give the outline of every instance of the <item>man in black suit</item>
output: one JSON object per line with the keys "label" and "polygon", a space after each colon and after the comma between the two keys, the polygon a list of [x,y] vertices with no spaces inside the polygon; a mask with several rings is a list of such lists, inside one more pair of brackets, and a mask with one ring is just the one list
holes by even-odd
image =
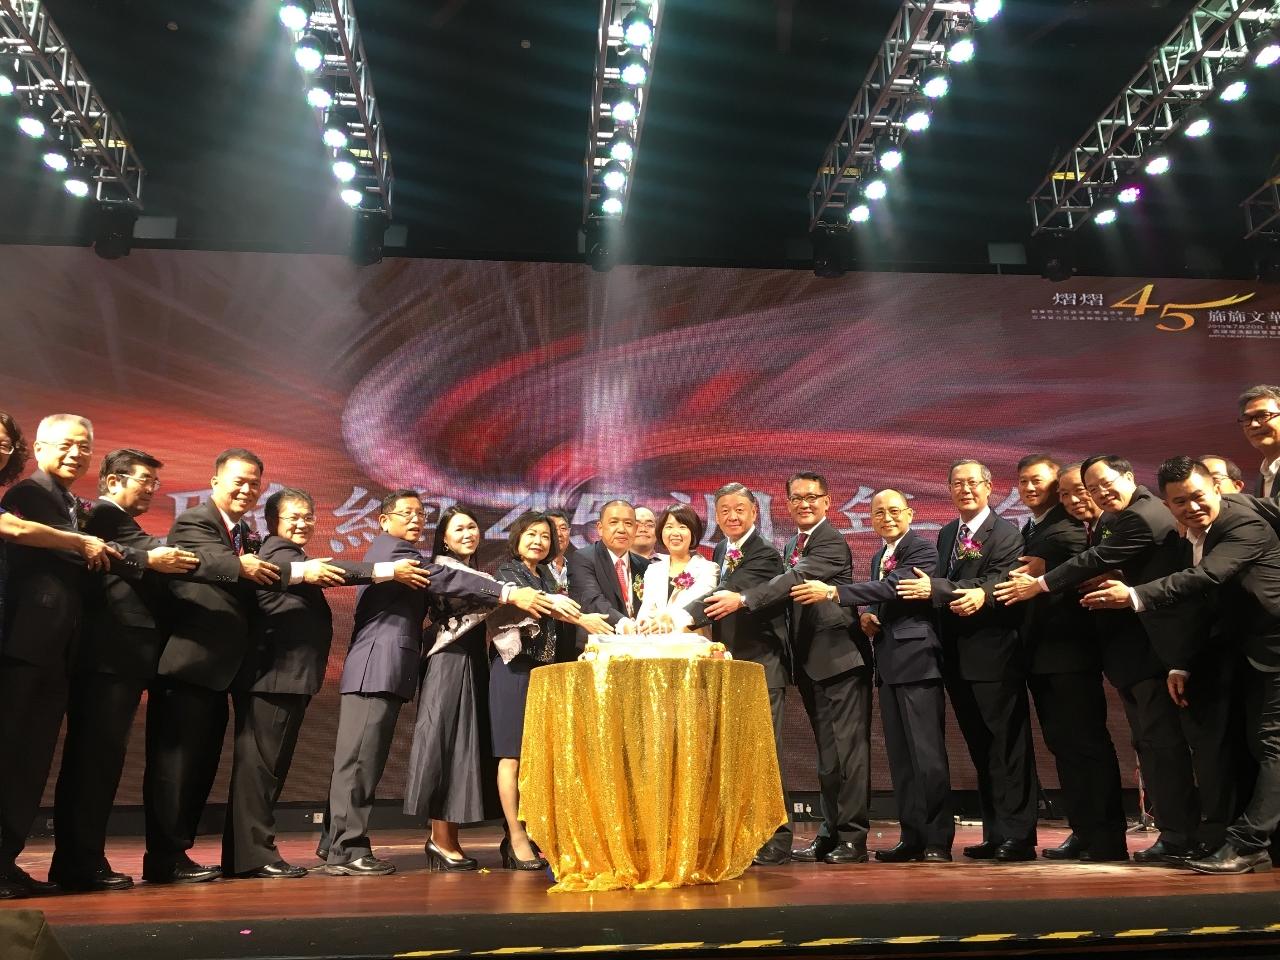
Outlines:
{"label": "man in black suit", "polygon": [[[698,629],[711,624],[713,641],[722,643],[734,659],[760,663],[764,668],[774,730],[775,744],[781,770],[785,690],[793,671],[788,641],[785,608],[781,602],[761,609],[743,609],[715,621],[706,614],[706,598],[700,598],[673,616],[673,630]],[[743,593],[784,573],[781,555],[757,530],[758,506],[754,494],[744,484],[733,482],[722,487],[715,495],[716,521],[724,536],[714,549],[713,560],[719,568],[718,588]],[[791,861],[792,833],[789,821],[781,825],[755,857],[756,866],[775,865]]]}
{"label": "man in black suit", "polygon": [[[1101,640],[1104,672],[1120,694],[1138,754],[1144,783],[1152,802],[1161,838],[1147,850],[1134,853],[1135,862],[1161,864],[1179,862],[1194,852],[1201,814],[1189,749],[1176,706],[1168,695],[1166,677],[1171,664],[1187,660],[1196,625],[1187,619],[1150,612],[1108,611],[1099,614],[1096,624]],[[1136,483],[1130,462],[1117,456],[1095,456],[1083,462],[1081,472],[1088,494],[1105,512],[1091,548],[1037,577],[1032,569],[1015,570],[994,592],[1003,603],[1026,601],[1042,593],[1073,589],[1110,571],[1119,570],[1126,583],[1143,583],[1181,569],[1183,543],[1170,511],[1144,487]]]}
{"label": "man in black suit", "polygon": [[791,855],[802,862],[855,863],[866,862],[870,783],[871,653],[869,641],[854,627],[852,611],[828,600],[810,606],[789,602],[791,588],[809,579],[829,584],[852,583],[852,556],[844,537],[825,519],[831,503],[825,478],[814,472],[795,473],[787,482],[788,508],[799,532],[788,543],[784,554],[787,570],[772,579],[741,592],[725,589],[713,593],[705,606],[706,615],[714,621],[742,610],[762,611],[787,600],[789,644],[794,654],[795,678],[816,740],[823,823],[814,842]]}
{"label": "man in black suit", "polygon": [[897,587],[900,598],[933,601],[943,644],[944,682],[976,770],[983,825],[983,841],[962,851],[971,859],[1011,862],[1035,859],[1037,788],[1024,663],[1019,650],[1017,618],[991,600],[991,590],[1016,565],[1023,543],[1017,528],[990,510],[991,473],[983,463],[965,459],[952,465],[948,478],[952,500],[959,516],[939,531],[937,564],[932,578],[922,569],[916,569],[917,578],[903,579]]}
{"label": "man in black suit", "polygon": [[1204,454],[1197,458],[1209,471],[1214,481],[1215,487],[1220,494],[1224,495],[1244,492],[1246,486],[1241,469],[1234,461],[1216,454]]}
{"label": "man in black suit", "polygon": [[867,605],[859,626],[873,641],[884,737],[902,833],[896,846],[874,853],[878,862],[950,862],[955,825],[950,810],[950,783],[945,741],[945,703],[942,676],[942,647],[935,626],[932,606],[928,600],[908,601],[897,599],[897,583],[911,568],[934,569],[937,558],[935,545],[909,528],[914,515],[902,493],[888,488],[873,495],[870,505],[871,523],[884,542],[871,561],[869,581],[833,586],[812,579],[791,589],[792,600],[807,604],[833,599],[842,606]]}
{"label": "man in black suit", "polygon": [[[1175,519],[1186,528],[1191,547],[1190,566],[1160,579],[1131,587],[1110,579],[1083,598],[1090,607],[1166,611],[1195,615],[1207,596],[1214,599],[1212,625],[1204,638],[1206,655],[1178,665],[1168,676],[1169,695],[1186,707],[1197,698],[1197,663],[1226,659],[1238,664],[1244,675],[1249,747],[1260,764],[1256,784],[1242,813],[1226,828],[1224,840],[1209,854],[1189,861],[1191,868],[1206,873],[1241,873],[1270,868],[1269,839],[1280,824],[1280,542],[1273,527],[1277,512],[1272,502],[1219,493],[1208,467],[1186,456],[1164,461],[1158,473],[1162,494]],[[1202,748],[1231,756],[1233,737],[1219,726],[1219,743],[1204,742]],[[1270,508],[1270,521],[1256,511]],[[1229,767],[1217,775],[1231,777]]]}
{"label": "man in black suit", "polygon": [[[70,550],[42,549],[16,543],[8,546],[8,574],[0,666],[0,896],[51,893],[54,885],[37,881],[15,864],[29,836],[48,777],[67,700],[70,663],[74,660],[82,619],[81,590],[85,559]],[[19,518],[78,535],[85,510],[69,489],[89,469],[94,432],[87,418],[59,413],[45,418],[38,426],[33,450],[38,468],[32,476],[12,486],[0,504]]]}
{"label": "man in black suit", "polygon": [[107,825],[123,768],[132,724],[143,692],[153,678],[165,638],[169,575],[197,576],[198,556],[183,549],[167,546],[141,528],[137,519],[147,511],[159,486],[160,461],[142,450],[124,448],[109,452],[102,461],[98,482],[99,497],[90,510],[84,530],[116,544],[126,557],[103,576],[86,576],[84,587],[84,624],[71,675],[66,734],[55,795],[56,841],[49,877],[66,891],[128,890],[133,878],[112,870],[105,856]]}
{"label": "man in black suit", "polygon": [[[556,542],[559,548],[557,555],[549,558],[546,564],[554,579],[557,593],[567,596],[570,594],[568,560],[576,550],[571,541],[571,527],[568,512],[558,508],[546,511],[546,516],[555,524],[556,534]],[[555,624],[557,633],[556,662],[572,662],[579,656],[576,625],[558,619]]]}
{"label": "man in black suit", "polygon": [[1262,457],[1254,493],[1259,497],[1280,503],[1280,413],[1280,386],[1259,384],[1244,391],[1238,401],[1240,414],[1238,418],[1247,440]]}
{"label": "man in black suit", "polygon": [[[1039,596],[1028,603],[1021,629],[1030,689],[1046,744],[1055,760],[1062,800],[1071,833],[1060,846],[1041,851],[1045,859],[1096,862],[1128,860],[1118,760],[1107,726],[1107,705],[1101,671],[1101,657],[1090,614],[1070,594],[1059,593]],[[1031,454],[1017,463],[1019,498],[1032,514],[1022,528],[1024,563],[1036,558],[1040,570],[1052,569],[1089,547],[1084,524],[1067,512],[1059,497],[1059,464],[1046,454]]]}
{"label": "man in black suit", "polygon": [[[628,501],[617,499],[604,503],[597,524],[599,541],[575,552],[569,558],[569,596],[580,605],[583,615],[600,614],[617,633],[634,632],[636,624],[634,618],[639,609],[644,573],[650,561],[631,551],[636,525],[635,509]],[[587,633],[581,626],[578,631],[578,646],[585,645]]]}

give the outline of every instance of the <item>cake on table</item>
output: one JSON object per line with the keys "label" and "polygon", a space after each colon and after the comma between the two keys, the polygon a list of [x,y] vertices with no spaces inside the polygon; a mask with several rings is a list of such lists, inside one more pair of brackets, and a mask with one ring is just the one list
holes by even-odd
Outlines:
{"label": "cake on table", "polygon": [[683,633],[660,634],[596,636],[588,638],[584,651],[579,659],[586,661],[605,661],[627,659],[675,659],[684,660],[707,659],[732,659],[723,644],[711,641],[697,634]]}

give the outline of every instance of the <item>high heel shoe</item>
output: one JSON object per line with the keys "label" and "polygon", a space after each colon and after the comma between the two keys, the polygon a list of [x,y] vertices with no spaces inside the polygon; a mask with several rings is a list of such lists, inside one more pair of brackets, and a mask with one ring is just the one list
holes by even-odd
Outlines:
{"label": "high heel shoe", "polygon": [[428,840],[423,848],[427,857],[428,869],[433,872],[465,872],[474,871],[479,867],[476,859],[464,856],[460,857],[451,857],[435,845],[433,841]]}
{"label": "high heel shoe", "polygon": [[531,860],[521,860],[514,855],[509,838],[504,838],[499,849],[502,860],[503,867],[507,869],[526,871],[533,871],[546,869],[549,865],[547,860],[539,856]]}

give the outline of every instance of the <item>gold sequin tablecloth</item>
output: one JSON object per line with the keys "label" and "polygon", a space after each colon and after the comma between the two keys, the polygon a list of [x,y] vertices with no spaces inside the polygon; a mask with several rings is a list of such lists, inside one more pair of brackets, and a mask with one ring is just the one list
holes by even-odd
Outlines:
{"label": "gold sequin tablecloth", "polygon": [[656,888],[712,883],[739,876],[786,817],[763,667],[751,662],[717,660],[634,659],[549,665],[532,671],[526,709],[520,772],[520,815],[557,877],[556,892]]}

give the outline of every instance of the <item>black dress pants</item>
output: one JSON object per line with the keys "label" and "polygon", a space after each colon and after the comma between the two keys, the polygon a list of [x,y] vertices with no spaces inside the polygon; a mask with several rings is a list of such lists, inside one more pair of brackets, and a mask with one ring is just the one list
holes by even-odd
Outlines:
{"label": "black dress pants", "polygon": [[68,697],[68,680],[65,668],[42,666],[11,658],[2,658],[0,662],[0,866],[11,864],[24,848],[34,823],[51,766]]}
{"label": "black dress pants", "polygon": [[933,679],[903,684],[882,684],[878,689],[885,744],[899,816],[902,843],[915,851],[928,847],[950,850],[954,840],[955,824],[951,813],[949,769],[945,745],[945,698],[942,679]]}
{"label": "black dress pants", "polygon": [[1161,676],[1140,680],[1119,690],[1139,760],[1142,778],[1162,840],[1174,846],[1188,847],[1197,842],[1200,811],[1190,751],[1184,735],[1177,707],[1169,696],[1166,677]]}
{"label": "black dress pants", "polygon": [[1227,828],[1242,814],[1257,775],[1257,764],[1249,753],[1245,727],[1245,669],[1241,658],[1215,650],[1213,656],[1198,657],[1192,664],[1186,691],[1188,706],[1178,711],[1186,741],[1190,747],[1202,818],[1197,840],[1212,849],[1217,849],[1225,841]]}
{"label": "black dress pants", "polygon": [[801,669],[798,674],[798,687],[815,737],[823,821],[818,835],[865,848],[869,824],[870,762],[871,671],[869,667],[859,667],[825,680],[812,680]]}

